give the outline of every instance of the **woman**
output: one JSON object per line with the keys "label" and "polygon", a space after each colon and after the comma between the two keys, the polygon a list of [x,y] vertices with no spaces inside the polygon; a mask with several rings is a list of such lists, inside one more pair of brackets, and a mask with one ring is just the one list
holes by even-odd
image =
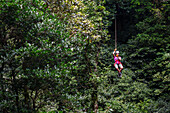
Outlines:
{"label": "woman", "polygon": [[[119,55],[119,51],[115,51],[118,49],[115,49],[113,53],[114,58],[115,62],[114,65],[118,72],[120,77],[122,76],[121,73],[121,72],[123,68],[123,66],[121,62],[120,63],[121,57]],[[120,69],[118,67],[119,65]],[[116,56],[115,54],[116,52]]]}

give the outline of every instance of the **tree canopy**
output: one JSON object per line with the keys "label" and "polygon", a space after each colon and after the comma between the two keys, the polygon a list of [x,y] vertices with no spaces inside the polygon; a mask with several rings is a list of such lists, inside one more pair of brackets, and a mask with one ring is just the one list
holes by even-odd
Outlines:
{"label": "tree canopy", "polygon": [[[168,0],[78,0],[1,0],[0,3],[0,112],[6,113],[13,112],[11,113],[57,112],[61,113],[68,112],[89,112],[120,113],[125,112],[146,113],[151,112],[166,113],[170,112],[170,99],[169,95],[170,89],[170,62],[169,11],[170,9]],[[114,66],[114,62],[112,53],[114,49],[115,33],[115,18],[117,22],[118,50],[120,51],[121,61],[124,67],[121,78],[117,76],[118,73]]]}

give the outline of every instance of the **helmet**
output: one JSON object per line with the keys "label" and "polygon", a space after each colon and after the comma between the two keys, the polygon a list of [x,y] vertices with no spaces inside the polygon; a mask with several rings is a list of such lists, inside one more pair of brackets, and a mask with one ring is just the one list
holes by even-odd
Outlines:
{"label": "helmet", "polygon": [[116,54],[119,54],[119,51],[116,51]]}

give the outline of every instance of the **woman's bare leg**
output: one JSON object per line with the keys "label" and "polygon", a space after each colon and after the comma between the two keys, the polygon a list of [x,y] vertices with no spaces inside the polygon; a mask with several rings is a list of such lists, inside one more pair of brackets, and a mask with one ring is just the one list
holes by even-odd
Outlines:
{"label": "woman's bare leg", "polygon": [[114,66],[117,70],[119,73],[120,71],[118,67],[118,64],[115,63]]}

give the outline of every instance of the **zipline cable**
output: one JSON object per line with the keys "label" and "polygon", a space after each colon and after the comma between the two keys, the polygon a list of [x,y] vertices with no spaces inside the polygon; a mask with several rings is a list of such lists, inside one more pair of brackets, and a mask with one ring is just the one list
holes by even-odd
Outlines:
{"label": "zipline cable", "polygon": [[117,49],[117,28],[116,17],[116,13],[115,15],[115,49]]}

